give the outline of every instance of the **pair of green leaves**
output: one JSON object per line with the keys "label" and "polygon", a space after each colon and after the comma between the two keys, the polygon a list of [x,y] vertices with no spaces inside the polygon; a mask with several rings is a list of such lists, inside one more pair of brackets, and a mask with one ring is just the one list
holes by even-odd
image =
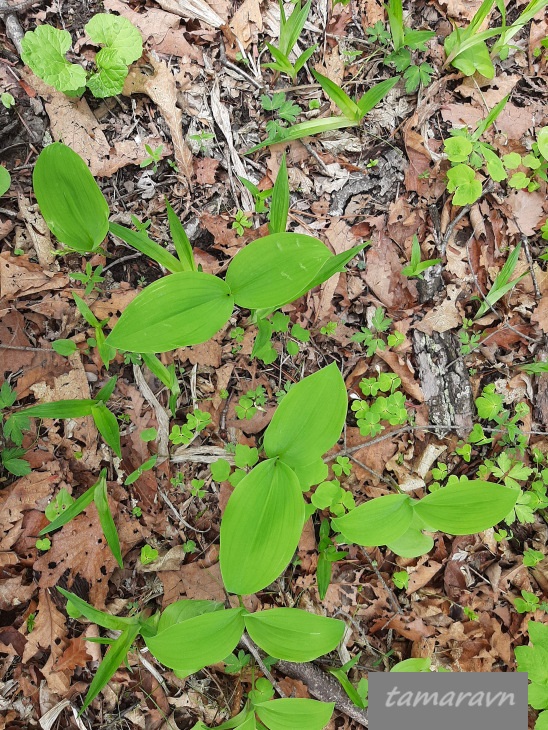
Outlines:
{"label": "pair of green leaves", "polygon": [[235,304],[248,309],[276,308],[293,301],[343,268],[364,246],[357,246],[335,257],[320,240],[297,233],[277,233],[254,241],[239,252],[229,264],[225,282],[216,276],[196,271],[186,271],[175,273],[149,286],[129,304],[107,340],[109,345],[131,352],[162,352],[207,341],[229,320]]}
{"label": "pair of green leaves", "polygon": [[373,499],[359,506],[344,516],[333,520],[334,527],[339,530],[347,541],[366,546],[387,545],[393,552],[404,557],[415,557],[429,551],[433,545],[432,538],[423,534],[423,530],[444,532],[455,535],[474,534],[492,527],[502,520],[514,506],[520,491],[499,484],[477,480],[461,480],[460,483],[444,487],[417,501],[404,494],[389,495]]}
{"label": "pair of green leaves", "polygon": [[326,469],[321,458],[338,440],[346,417],[347,399],[345,384],[336,364],[332,364],[294,385],[282,401],[265,432],[263,446],[268,459],[256,466],[239,482],[229,500],[221,524],[220,561],[223,580],[228,591],[239,594],[254,594],[271,583],[283,572],[293,556],[301,534],[305,515],[305,504],[301,493],[304,488],[325,478]]}
{"label": "pair of green leaves", "polygon": [[43,536],[60,528],[69,522],[86,509],[93,501],[96,507],[105,538],[119,566],[123,568],[123,562],[118,534],[108,502],[106,475],[106,469],[102,469],[98,482],[83,493],[81,496],[63,509],[51,523],[40,531],[39,536]]}
{"label": "pair of green leaves", "polygon": [[210,664],[220,662],[234,650],[245,629],[258,645],[271,656],[293,662],[310,661],[333,650],[343,638],[345,622],[309,613],[300,609],[279,608],[250,614],[244,608],[224,609],[223,603],[201,600],[180,600],[170,605],[161,613],[146,619],[142,614],[134,617],[117,617],[97,610],[75,595],[65,590],[57,588],[69,601],[70,615],[80,614],[108,630],[118,630],[123,633],[110,647],[92,683],[84,704],[83,710],[107,683],[124,659],[134,639],[140,633],[149,649],[159,662],[176,671],[179,676],[187,676]]}
{"label": "pair of green leaves", "polygon": [[100,13],[92,17],[84,28],[93,43],[104,46],[96,55],[95,62],[97,70],[88,77],[83,67],[69,62],[65,56],[72,43],[71,35],[66,31],[47,25],[38,26],[36,30],[27,32],[22,41],[22,59],[37,76],[56,89],[72,96],[79,96],[87,85],[95,97],[102,98],[121,93],[128,70],[128,66],[141,56],[143,47],[140,33],[130,21],[120,16]]}
{"label": "pair of green leaves", "polygon": [[120,434],[117,420],[115,416],[106,406],[106,402],[111,396],[115,386],[116,378],[111,378],[104,387],[100,390],[95,399],[64,400],[32,406],[10,416],[6,423],[9,432],[27,427],[29,417],[37,418],[60,419],[78,418],[92,416],[98,430],[105,442],[109,445],[119,458],[121,458]]}
{"label": "pair of green leaves", "polygon": [[[334,703],[326,703],[314,700],[297,698],[286,698],[272,701],[273,691],[267,679],[259,678],[255,683],[255,689],[249,693],[249,706],[235,717],[216,727],[216,730],[265,730],[292,730],[296,727],[300,730],[323,730],[329,722],[334,708]],[[208,730],[207,726],[199,721],[191,730]]]}

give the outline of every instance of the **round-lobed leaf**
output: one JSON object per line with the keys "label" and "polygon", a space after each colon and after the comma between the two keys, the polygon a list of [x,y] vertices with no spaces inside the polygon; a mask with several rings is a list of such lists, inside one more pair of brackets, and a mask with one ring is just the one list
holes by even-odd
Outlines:
{"label": "round-lobed leaf", "polygon": [[304,662],[311,661],[333,650],[342,639],[346,625],[342,621],[314,614],[296,608],[276,608],[246,615],[244,618],[247,631],[254,642],[268,654],[277,658],[293,662]]}
{"label": "round-lobed leaf", "polygon": [[405,534],[411,523],[413,516],[412,502],[409,496],[404,494],[395,494],[375,498],[355,508],[345,515],[332,521],[335,529],[340,531],[346,540],[364,546],[378,546],[392,543]]}
{"label": "round-lobed leaf", "polygon": [[212,275],[200,272],[188,271],[170,275],[150,285],[126,307],[120,319],[106,341],[111,346],[131,352],[159,353],[207,341],[226,323],[232,312],[234,302],[229,289],[224,281]]}
{"label": "round-lobed leaf", "polygon": [[65,245],[81,253],[89,253],[98,248],[107,235],[109,210],[108,205],[85,162],[69,147],[61,143],[53,143],[45,148],[38,157],[33,174],[33,187],[40,210],[51,232]]}
{"label": "round-lobed leaf", "polygon": [[278,460],[270,459],[259,464],[239,482],[229,500],[222,518],[220,536],[220,565],[224,583],[229,592],[237,594],[253,594],[272,583],[288,565],[297,547],[304,521],[304,502],[299,482],[294,472],[285,464]]}
{"label": "round-lobed leaf", "polygon": [[151,637],[145,637],[145,641],[149,649],[159,662],[170,668],[186,672],[188,674],[193,673],[206,666],[221,661],[231,653],[240,639],[244,629],[243,609],[238,608],[206,613],[173,625]]}
{"label": "round-lobed leaf", "polygon": [[277,409],[264,435],[264,446],[266,454],[271,458],[278,457],[292,468],[304,467],[315,462],[337,442],[346,418],[347,408],[347,395],[344,380],[335,362],[305,378],[291,388]]}
{"label": "round-lobed leaf", "polygon": [[280,233],[267,236],[253,241],[235,255],[227,270],[226,281],[232,292],[237,305],[248,309],[275,308],[290,302],[299,297],[315,277],[322,267],[332,256],[327,247],[318,239],[297,233]]}
{"label": "round-lobed leaf", "polygon": [[465,535],[478,533],[492,527],[505,518],[514,506],[520,493],[519,489],[514,489],[498,484],[477,480],[473,480],[464,483],[448,486],[431,493],[413,505],[416,514],[433,529],[455,535]]}
{"label": "round-lobed leaf", "polygon": [[287,698],[261,703],[255,706],[256,713],[260,720],[271,730],[322,730],[328,724],[334,709],[334,703],[326,703],[315,700],[296,698]]}

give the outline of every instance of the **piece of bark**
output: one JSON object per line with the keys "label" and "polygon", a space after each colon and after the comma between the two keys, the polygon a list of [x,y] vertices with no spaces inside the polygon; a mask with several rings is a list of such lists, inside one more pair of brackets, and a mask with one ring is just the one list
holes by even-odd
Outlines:
{"label": "piece of bark", "polygon": [[335,702],[336,709],[353,719],[362,727],[368,728],[367,710],[360,708],[353,704],[335,678],[324,672],[318,667],[311,663],[294,663],[281,660],[275,664],[276,670],[290,678],[302,681],[306,686],[311,695],[324,702]]}
{"label": "piece of bark", "polygon": [[471,386],[464,361],[459,356],[459,350],[456,339],[450,332],[439,333],[435,332],[430,336],[416,330],[413,335],[413,346],[419,370],[421,386],[426,402],[429,407],[429,422],[439,427],[438,436],[444,436],[450,428],[455,428],[459,436],[464,437],[473,427],[474,406]]}
{"label": "piece of bark", "polygon": [[[548,379],[544,374],[540,374],[534,377],[537,391],[533,406],[533,415],[534,419],[545,427],[548,427]],[[544,341],[540,347],[535,351],[535,359],[542,362],[548,362],[548,337],[545,336]]]}

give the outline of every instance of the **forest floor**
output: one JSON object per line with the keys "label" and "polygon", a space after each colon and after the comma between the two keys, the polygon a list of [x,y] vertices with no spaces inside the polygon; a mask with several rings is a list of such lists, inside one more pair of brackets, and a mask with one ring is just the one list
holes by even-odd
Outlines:
{"label": "forest floor", "polygon": [[[521,401],[530,409],[519,421],[524,438],[519,460],[531,467],[535,453],[548,453],[548,388],[543,373],[525,372],[521,366],[548,359],[548,277],[541,229],[548,215],[545,181],[531,192],[483,177],[483,194],[473,205],[454,206],[447,185],[444,141],[458,126],[473,128],[505,95],[511,98],[483,138],[497,153],[526,155],[547,118],[547,21],[541,13],[515,36],[509,58],[495,61],[495,78],[467,77],[445,64],[443,41],[455,24],[466,28],[480,4],[475,0],[418,1],[409,6],[408,27],[436,32],[419,58],[433,67],[431,82],[408,94],[402,80],[359,126],[244,154],[267,136],[267,122],[280,121],[279,110],[269,109],[274,92],[299,120],[329,115],[331,106],[309,70],[314,67],[356,97],[395,71],[384,64],[388,50],[369,29],[386,23],[385,8],[376,0],[353,0],[347,5],[314,0],[299,46],[319,45],[295,84],[263,67],[265,41],[276,43],[281,18],[276,2],[152,0],[35,3],[17,15],[24,32],[46,22],[72,33],[71,59],[88,64],[94,55],[82,27],[96,11],[127,16],[141,31],[146,51],[136,66],[147,93],[75,101],[45,85],[20,61],[17,47],[0,22],[0,91],[14,96],[10,109],[0,105],[0,160],[13,177],[0,208],[0,376],[17,394],[17,407],[63,399],[93,397],[113,374],[118,379],[111,404],[121,426],[122,461],[103,446],[91,418],[35,422],[22,443],[31,472],[19,478],[0,468],[0,727],[190,729],[199,720],[213,726],[238,713],[250,676],[216,664],[185,680],[149,672],[153,658],[135,651],[81,718],[75,718],[101,658],[98,628],[66,617],[65,602],[53,587],[61,585],[109,613],[155,610],[182,598],[225,600],[218,561],[219,521],[232,487],[212,480],[210,465],[232,444],[258,445],[285,387],[335,360],[340,367],[351,399],[360,396],[359,380],[387,371],[398,375],[412,419],[408,425],[388,426],[376,437],[362,435],[350,410],[342,440],[327,457],[348,456],[352,470],[337,477],[357,502],[390,493],[394,485],[417,496],[426,492],[439,461],[451,474],[471,476],[510,449],[499,441],[472,446],[468,460],[462,457],[462,440],[479,419],[473,403],[491,383],[510,414]],[[263,190],[271,188],[286,151],[291,198],[288,229],[321,238],[335,254],[366,240],[372,243],[338,275],[283,310],[302,330],[275,334],[276,361],[268,365],[250,357],[256,330],[246,310],[236,310],[229,323],[207,343],[161,355],[162,362],[175,365],[181,390],[172,424],[182,424],[194,407],[211,414],[211,422],[187,448],[169,443],[169,455],[128,485],[124,480],[158,450],[158,440],[144,441],[139,434],[154,427],[167,444],[168,391],[136,357],[118,355],[107,372],[71,294],[84,295],[85,284],[72,275],[103,267],[85,300],[108,331],[142,288],[164,275],[160,266],[110,236],[102,254],[52,256],[55,244],[36,207],[32,189],[32,168],[41,149],[53,140],[63,140],[85,159],[110,205],[111,220],[130,226],[135,215],[155,242],[169,242],[165,197],[180,217],[203,270],[217,275],[243,246],[267,232],[267,219],[237,177],[246,177]],[[514,648],[527,642],[527,620],[545,620],[542,603],[519,613],[514,603],[526,590],[541,598],[548,593],[548,558],[523,564],[526,551],[546,552],[548,533],[543,508],[511,526],[463,538],[437,533],[433,550],[418,558],[400,558],[385,548],[348,547],[348,556],[333,564],[331,584],[321,601],[316,581],[320,512],[308,521],[293,562],[279,580],[247,601],[250,607],[294,606],[347,620],[344,646],[318,663],[325,672],[362,652],[349,677],[352,681],[411,657],[430,657],[434,666],[468,672],[516,671]],[[48,550],[36,547],[47,504],[63,489],[76,498],[93,484],[106,466],[110,503],[120,535],[125,566],[120,570],[105,543],[94,506],[51,536]],[[513,248],[522,248],[513,278],[524,277],[480,319],[473,318]],[[424,280],[403,275],[417,235],[423,260],[442,258],[442,266]],[[355,335],[372,326],[379,306],[390,321],[372,353]],[[310,697],[306,682],[277,672],[273,671],[287,695]],[[240,398],[259,388],[260,397],[249,418],[241,418]],[[362,727],[337,709],[328,728]],[[68,357],[51,348],[58,339],[72,339],[78,348]],[[148,566],[140,559],[145,544],[159,553]],[[386,335],[401,332],[400,345],[386,347]],[[510,0],[509,22],[524,8]],[[145,145],[157,151],[157,162],[151,161]],[[490,24],[501,25],[496,7]]]}

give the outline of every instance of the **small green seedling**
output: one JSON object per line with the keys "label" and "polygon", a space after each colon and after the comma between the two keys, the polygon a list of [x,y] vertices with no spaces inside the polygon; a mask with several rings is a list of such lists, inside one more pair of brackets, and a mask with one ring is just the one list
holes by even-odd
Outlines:
{"label": "small green seedling", "polygon": [[189,445],[197,436],[201,432],[211,423],[211,413],[201,411],[196,408],[191,414],[187,414],[185,425],[173,425],[168,439],[175,445],[181,444]]}
{"label": "small green seedling", "polygon": [[[393,373],[381,373],[378,378],[365,378],[360,383],[360,389],[365,396],[374,397],[374,401],[368,401],[357,399],[352,401],[351,408],[355,415],[360,433],[365,436],[369,435],[373,436],[377,435],[384,430],[383,421],[387,422],[391,425],[400,425],[406,423],[409,417],[405,406],[406,400],[404,394],[397,389],[401,384],[401,379]],[[377,396],[378,392],[388,393],[388,396]]]}
{"label": "small green seedling", "polygon": [[370,327],[362,327],[360,332],[356,333],[351,337],[351,341],[359,343],[366,348],[366,353],[368,357],[372,356],[379,350],[384,351],[387,347],[396,347],[402,344],[405,338],[404,335],[397,330],[387,336],[386,341],[381,336],[389,330],[393,320],[385,316],[383,307],[377,307],[372,318]]}
{"label": "small green seedling", "polygon": [[302,8],[299,0],[297,0],[291,15],[287,18],[282,0],[279,0],[280,16],[280,29],[279,44],[277,48],[268,43],[266,45],[275,62],[262,64],[264,67],[288,75],[294,82],[301,70],[317,48],[316,44],[306,50],[292,63],[289,57],[303,29],[310,11],[312,0],[309,0]]}
{"label": "small green seedling", "polygon": [[523,590],[521,592],[521,598],[516,598],[514,601],[514,607],[518,613],[533,613],[537,610],[548,610],[548,602],[542,602],[541,604],[539,597],[529,591]]}
{"label": "small green seedling", "polygon": [[95,69],[89,76],[83,67],[69,62],[65,56],[72,43],[72,38],[68,32],[46,24],[38,26],[35,30],[25,33],[22,42],[22,60],[39,77],[47,84],[71,96],[81,96],[87,86],[95,97],[103,98],[120,94],[129,71],[129,65],[141,57],[143,49],[141,34],[131,22],[123,16],[100,13],[93,16],[83,29],[92,42],[103,47],[95,56]]}
{"label": "small green seedling", "polygon": [[294,124],[297,118],[302,111],[301,107],[290,100],[287,100],[285,92],[275,92],[272,97],[265,95],[261,95],[261,102],[262,106],[265,111],[271,111],[276,113],[277,119],[271,119],[266,124],[266,129],[268,134],[268,138],[273,139],[281,135],[286,127],[286,123]]}
{"label": "small green seedling", "polygon": [[12,108],[16,104],[15,99],[12,94],[8,92],[5,92],[0,95],[0,102],[8,110]]}
{"label": "small green seedling", "polygon": [[436,259],[421,261],[422,254],[420,244],[417,236],[414,234],[412,244],[412,250],[410,264],[402,269],[402,275],[411,278],[415,277],[420,279],[424,279],[423,272],[429,268],[441,263],[441,259]]}
{"label": "small green seedling", "polygon": [[156,463],[158,455],[154,454],[129,475],[128,475],[123,483],[127,486],[133,484],[143,473],[152,469]]}
{"label": "small green seedling", "polygon": [[145,150],[148,156],[140,163],[140,167],[143,168],[150,166],[152,166],[152,170],[154,174],[158,171],[158,165],[162,158],[163,150],[163,144],[161,144],[157,147],[153,149],[147,144],[145,144]]}
{"label": "small green seedling", "polygon": [[158,550],[147,544],[145,544],[141,550],[140,557],[140,561],[142,565],[148,565],[152,563],[158,559],[159,554]]}
{"label": "small green seedling", "polygon": [[90,296],[93,292],[101,290],[101,285],[105,278],[101,275],[103,271],[103,266],[101,265],[94,268],[87,261],[84,272],[69,272],[69,279],[78,281],[84,285],[84,296],[86,297]]}
{"label": "small green seedling", "polygon": [[342,560],[348,556],[348,552],[344,551],[339,551],[333,543],[330,533],[330,524],[328,519],[322,519],[319,530],[318,557],[318,562],[316,572],[316,577],[320,599],[324,601],[331,581],[333,563]]}
{"label": "small green seedling", "polygon": [[238,236],[242,236],[244,233],[244,229],[248,229],[253,226],[253,222],[248,217],[241,209],[236,212],[235,218],[232,224],[232,228],[235,229]]}
{"label": "small green seedling", "polygon": [[544,553],[541,551],[531,549],[527,549],[523,555],[523,565],[527,567],[534,567],[540,563],[545,557]]}
{"label": "small green seedling", "polygon": [[398,589],[407,590],[409,583],[409,573],[405,570],[400,571],[393,572],[392,579],[395,585]]}

